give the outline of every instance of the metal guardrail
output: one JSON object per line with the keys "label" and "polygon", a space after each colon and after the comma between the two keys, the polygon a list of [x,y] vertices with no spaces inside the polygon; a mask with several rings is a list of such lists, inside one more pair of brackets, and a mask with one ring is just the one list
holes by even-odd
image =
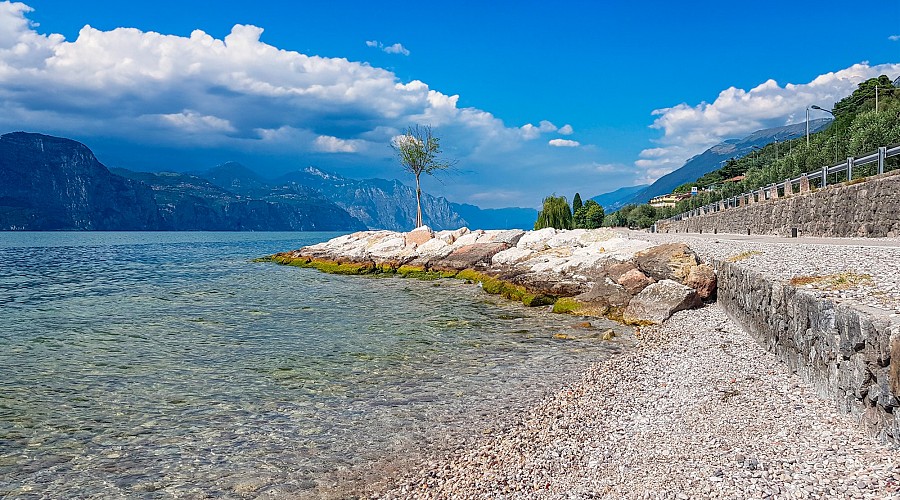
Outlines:
{"label": "metal guardrail", "polygon": [[885,147],[879,147],[875,152],[857,157],[848,157],[846,161],[802,174],[796,178],[773,184],[751,191],[743,193],[690,210],[663,220],[668,221],[677,221],[704,214],[745,205],[745,200],[750,203],[755,202],[758,194],[760,201],[778,198],[778,190],[780,189],[787,195],[795,194],[794,185],[799,183],[801,193],[809,191],[811,181],[819,180],[820,187],[827,187],[829,175],[847,172],[847,181],[852,180],[854,169],[868,164],[877,163],[877,174],[884,174],[885,162],[887,158],[900,155],[900,143]]}

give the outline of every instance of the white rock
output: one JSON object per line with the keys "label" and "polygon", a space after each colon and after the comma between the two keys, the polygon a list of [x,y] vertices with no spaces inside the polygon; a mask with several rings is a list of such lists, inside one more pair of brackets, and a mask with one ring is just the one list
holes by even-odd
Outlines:
{"label": "white rock", "polygon": [[481,236],[485,233],[483,230],[474,230],[466,233],[458,238],[453,242],[453,246],[457,248],[463,246],[470,245],[476,243]]}
{"label": "white rock", "polygon": [[431,258],[436,257],[443,257],[450,254],[453,250],[452,246],[442,239],[438,238],[434,238],[417,247],[418,255]]}
{"label": "white rock", "polygon": [[517,243],[517,247],[538,251],[542,251],[548,248],[547,241],[557,234],[557,230],[553,228],[544,228],[536,231],[527,232]]}
{"label": "white rock", "polygon": [[396,236],[388,236],[381,239],[374,243],[369,249],[369,254],[374,257],[381,258],[390,258],[395,257],[400,254],[401,251],[405,249],[406,245],[405,238],[401,235]]}
{"label": "white rock", "polygon": [[492,258],[492,265],[514,265],[527,259],[535,253],[534,251],[526,248],[513,247],[495,254]]}
{"label": "white rock", "polygon": [[574,230],[568,230],[559,232],[547,241],[547,245],[551,248],[566,247],[571,248],[581,246],[579,239],[585,234],[586,230],[582,229],[576,229]]}

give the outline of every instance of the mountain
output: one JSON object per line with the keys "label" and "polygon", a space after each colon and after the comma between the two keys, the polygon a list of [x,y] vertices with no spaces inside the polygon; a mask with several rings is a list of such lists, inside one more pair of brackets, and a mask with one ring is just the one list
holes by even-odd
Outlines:
{"label": "mountain", "polygon": [[0,135],[0,229],[37,230],[121,230],[160,229],[162,222],[150,188],[144,184],[110,173],[83,144],[67,139],[38,134],[17,132]]}
{"label": "mountain", "polygon": [[[719,168],[722,161],[732,158],[740,158],[752,152],[754,147],[762,147],[775,141],[783,141],[804,136],[806,132],[806,122],[781,127],[759,130],[741,139],[729,139],[708,149],[702,153],[689,159],[682,167],[660,178],[654,183],[623,200],[620,206],[627,204],[638,204],[647,203],[654,197],[672,192],[676,187],[695,180],[707,173]],[[810,120],[810,133],[815,132],[824,128],[831,123],[831,119]]]}
{"label": "mountain", "polygon": [[623,187],[611,192],[601,194],[591,198],[603,207],[605,211],[610,212],[616,210],[625,204],[624,201],[636,193],[648,187],[648,185],[629,186]]}
{"label": "mountain", "polygon": [[188,174],[169,172],[152,173],[113,169],[114,173],[142,183],[151,187],[163,221],[163,227],[176,230],[261,231],[336,231],[365,229],[364,225],[335,204],[324,199],[316,193],[286,193],[272,192],[264,188],[262,183],[256,186],[248,186],[242,191],[254,193],[241,195],[222,188],[203,178]]}
{"label": "mountain", "polygon": [[[351,179],[313,167],[308,167],[303,170],[292,172],[276,179],[276,184],[283,189],[311,189],[320,193],[326,198],[334,202],[370,228],[406,231],[413,229],[415,219],[416,207],[415,189],[395,180],[374,179],[360,180]],[[467,221],[460,216],[446,199],[422,193],[423,222],[434,229],[454,229],[467,225]]]}
{"label": "mountain", "polygon": [[471,228],[488,229],[524,229],[529,230],[533,229],[538,213],[536,209],[515,207],[494,209],[483,209],[474,205],[451,203],[451,208],[463,218]]}
{"label": "mountain", "polygon": [[[124,169],[106,169],[85,145],[68,139],[21,132],[0,136],[0,229],[59,230],[348,230],[376,229],[411,230],[414,223],[416,206],[415,190],[397,180],[372,179],[356,180],[310,167],[272,180],[264,178],[239,163],[229,162],[199,173],[139,172]],[[422,193],[423,222],[436,229],[454,229],[464,226],[476,228],[532,228],[537,216],[536,210],[525,208],[481,209],[473,205],[453,204],[442,198]]]}
{"label": "mountain", "polygon": [[[272,181],[263,180],[247,168],[237,163],[231,162],[197,174],[222,188],[239,193],[260,196],[262,191],[277,191],[313,194],[318,194],[336,203],[371,229],[410,230],[414,224],[416,204],[414,189],[397,180],[373,179],[360,180],[348,178],[313,167],[289,173]],[[435,229],[453,229],[464,226],[483,229],[493,229],[532,228],[538,211],[528,208],[482,209],[474,205],[450,203],[446,199],[423,193],[422,198],[424,223]]]}
{"label": "mountain", "polygon": [[270,190],[267,182],[254,172],[242,164],[235,162],[227,162],[223,164],[202,172],[191,172],[191,174],[204,179],[215,185],[235,194],[247,196],[260,195],[264,195]]}
{"label": "mountain", "polygon": [[72,140],[33,133],[17,132],[0,136],[0,229],[39,230],[361,230],[364,225],[336,205],[320,197],[302,193],[270,193],[261,199],[235,194],[198,177],[186,174],[132,172],[124,169],[110,172],[85,145]]}

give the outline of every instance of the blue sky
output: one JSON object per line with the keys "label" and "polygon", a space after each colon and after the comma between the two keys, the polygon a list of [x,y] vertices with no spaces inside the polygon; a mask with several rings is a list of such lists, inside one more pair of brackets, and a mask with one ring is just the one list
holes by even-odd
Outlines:
{"label": "blue sky", "polygon": [[382,2],[218,2],[160,1],[141,3],[32,1],[0,4],[0,131],[26,130],[68,136],[86,142],[106,165],[149,170],[197,170],[235,159],[269,176],[312,165],[353,177],[405,178],[387,148],[391,138],[411,123],[433,124],[449,155],[458,160],[457,171],[438,181],[426,179],[424,190],[458,201],[486,206],[537,206],[546,193],[593,195],[657,178],[722,139],[746,135],[754,130],[803,120],[806,104],[831,105],[863,79],[883,73],[900,77],[900,17],[900,2],[886,2],[855,31],[843,22],[855,14],[845,2],[692,2],[688,8],[677,2],[457,2],[400,7]]}

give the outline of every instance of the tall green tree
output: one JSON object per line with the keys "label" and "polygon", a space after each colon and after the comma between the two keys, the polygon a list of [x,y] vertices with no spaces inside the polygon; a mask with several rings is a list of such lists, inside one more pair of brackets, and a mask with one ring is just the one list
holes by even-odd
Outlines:
{"label": "tall green tree", "polygon": [[583,203],[579,193],[576,192],[573,198],[572,206],[572,210],[573,214],[579,210],[583,205]]}
{"label": "tall green tree", "polygon": [[572,213],[567,200],[564,196],[558,196],[552,195],[547,197],[543,201],[543,206],[534,225],[534,229],[536,230],[548,227],[552,227],[558,229],[573,229],[573,224]]}
{"label": "tall green tree", "polygon": [[589,200],[584,204],[583,208],[585,211],[585,216],[584,229],[595,229],[602,226],[605,215],[603,207],[593,200]]}
{"label": "tall green tree", "polygon": [[391,145],[404,169],[415,176],[417,209],[416,216],[416,227],[421,227],[423,223],[421,204],[421,197],[420,176],[424,173],[432,176],[436,171],[449,168],[453,163],[440,157],[442,152],[439,138],[434,135],[430,126],[422,126],[417,125],[408,127],[406,132],[402,135],[394,138]]}
{"label": "tall green tree", "polygon": [[850,95],[835,103],[833,109],[834,115],[840,115],[846,113],[852,113],[862,109],[867,103],[873,107],[877,86],[880,93],[880,97],[884,99],[888,95],[893,95],[893,87],[891,79],[885,75],[881,75],[878,77],[869,79],[858,84],[858,88]]}
{"label": "tall green tree", "polygon": [[603,208],[594,200],[589,199],[578,209],[573,211],[573,224],[575,228],[592,229],[601,227],[605,214]]}

